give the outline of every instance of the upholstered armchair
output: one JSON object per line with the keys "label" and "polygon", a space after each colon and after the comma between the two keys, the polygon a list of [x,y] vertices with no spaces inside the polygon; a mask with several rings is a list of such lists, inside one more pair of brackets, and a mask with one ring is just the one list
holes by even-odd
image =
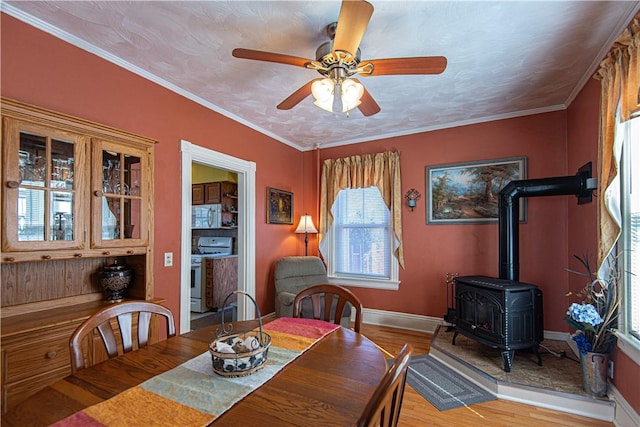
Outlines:
{"label": "upholstered armchair", "polygon": [[[277,261],[274,273],[276,295],[275,298],[275,307],[276,317],[293,317],[293,303],[296,293],[313,285],[328,283],[327,273],[324,265],[321,259],[315,256],[292,256],[285,257]],[[341,323],[341,326],[350,327],[350,308],[345,310]],[[303,305],[303,317],[313,317],[305,314],[305,308]]]}

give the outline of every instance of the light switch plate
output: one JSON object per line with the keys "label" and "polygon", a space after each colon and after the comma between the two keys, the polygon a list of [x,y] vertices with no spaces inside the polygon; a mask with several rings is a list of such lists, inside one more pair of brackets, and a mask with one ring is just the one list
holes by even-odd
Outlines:
{"label": "light switch plate", "polygon": [[167,267],[171,267],[173,264],[173,253],[171,252],[166,252],[168,253],[164,253],[164,266]]}

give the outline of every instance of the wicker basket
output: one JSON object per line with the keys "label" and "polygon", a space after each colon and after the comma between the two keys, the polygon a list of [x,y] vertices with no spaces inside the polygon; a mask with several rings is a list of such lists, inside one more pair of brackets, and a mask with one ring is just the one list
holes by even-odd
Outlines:
{"label": "wicker basket", "polygon": [[[264,367],[267,360],[268,352],[271,342],[271,336],[263,332],[261,314],[256,302],[248,293],[241,291],[234,291],[226,297],[222,307],[226,307],[227,300],[234,294],[244,294],[255,304],[258,315],[259,333],[253,330],[233,332],[233,323],[226,324],[223,314],[220,328],[216,330],[216,338],[208,345],[212,360],[213,369],[216,374],[227,377],[237,377],[249,375]],[[234,352],[219,351],[219,342],[221,347],[232,347]],[[242,345],[243,341],[250,346]]]}

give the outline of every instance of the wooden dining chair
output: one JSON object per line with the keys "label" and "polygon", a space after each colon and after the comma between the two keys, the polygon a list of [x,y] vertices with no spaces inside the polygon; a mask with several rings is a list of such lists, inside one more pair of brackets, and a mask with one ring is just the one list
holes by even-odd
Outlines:
{"label": "wooden dining chair", "polygon": [[404,392],[410,359],[413,348],[410,344],[405,344],[378,386],[371,399],[370,399],[357,424],[358,427],[394,427],[398,424]]}
{"label": "wooden dining chair", "polygon": [[[87,339],[92,340],[92,331],[97,330],[102,339],[108,359],[143,347],[148,344],[152,315],[162,316],[166,319],[167,337],[171,337],[176,335],[174,319],[171,310],[159,304],[143,301],[127,301],[105,307],[94,314],[83,322],[70,337],[71,368],[73,373],[86,367],[83,349],[83,344]],[[117,332],[120,337],[119,341],[116,337]],[[134,326],[137,319],[137,328]],[[93,362],[93,357],[88,361]]]}
{"label": "wooden dining chair", "polygon": [[[342,314],[348,302],[355,311],[355,316],[354,331],[359,333],[362,325],[362,318],[363,306],[357,297],[349,290],[339,285],[327,284],[319,284],[304,289],[297,293],[294,299],[293,306],[293,317],[302,317],[302,301],[307,298],[311,298],[311,313],[314,318],[337,324],[341,323]],[[324,303],[326,301],[332,301],[328,304]]]}

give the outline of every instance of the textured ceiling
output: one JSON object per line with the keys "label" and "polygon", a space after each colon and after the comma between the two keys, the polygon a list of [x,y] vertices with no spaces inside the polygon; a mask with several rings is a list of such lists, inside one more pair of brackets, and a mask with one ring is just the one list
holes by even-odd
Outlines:
{"label": "textured ceiling", "polygon": [[338,18],[340,1],[210,1],[196,2],[52,1],[48,2],[2,1],[2,11],[153,80],[216,111],[301,150],[338,145],[566,108],[594,71],[606,51],[640,7],[639,1],[411,1],[371,1],[375,10],[361,44],[362,59],[444,55],[449,60],[445,72],[438,75],[373,76],[360,79],[380,106],[382,112],[366,118],[356,109],[347,116],[330,114],[314,106],[311,95],[290,111],[277,110],[275,106],[308,81],[320,76],[315,71],[292,66],[233,58],[231,52],[236,46],[315,59],[315,49],[326,40],[325,26]]}

